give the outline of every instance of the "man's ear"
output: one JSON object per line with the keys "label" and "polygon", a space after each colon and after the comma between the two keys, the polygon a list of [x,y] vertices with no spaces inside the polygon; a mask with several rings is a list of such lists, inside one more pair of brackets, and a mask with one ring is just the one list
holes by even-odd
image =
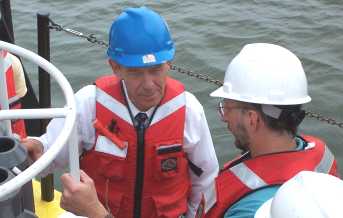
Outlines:
{"label": "man's ear", "polygon": [[111,67],[114,74],[115,75],[121,78],[121,66],[117,63],[114,61],[110,59],[108,59],[108,62]]}
{"label": "man's ear", "polygon": [[173,69],[172,68],[172,64],[171,61],[167,61],[167,65],[169,66],[169,70]]}
{"label": "man's ear", "polygon": [[259,113],[257,111],[253,110],[249,110],[247,111],[249,118],[249,124],[250,128],[254,131],[257,131],[259,128],[261,124],[261,117]]}

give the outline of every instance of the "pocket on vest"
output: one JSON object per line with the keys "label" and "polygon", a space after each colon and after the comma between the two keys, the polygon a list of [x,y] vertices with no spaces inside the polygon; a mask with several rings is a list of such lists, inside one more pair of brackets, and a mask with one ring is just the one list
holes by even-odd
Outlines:
{"label": "pocket on vest", "polygon": [[164,196],[153,196],[153,200],[155,204],[157,217],[170,218],[177,218],[181,216],[182,214],[186,213],[188,208],[187,204],[188,192],[189,194],[188,189],[182,189],[182,187],[177,187],[177,190],[173,192],[170,192],[171,194]]}
{"label": "pocket on vest", "polygon": [[154,171],[154,176],[157,181],[167,178],[169,179],[175,177],[181,176],[187,173],[187,161],[185,157],[186,155],[182,149],[182,145],[168,145],[166,146],[162,146],[156,147],[155,154],[155,159],[153,163]]}

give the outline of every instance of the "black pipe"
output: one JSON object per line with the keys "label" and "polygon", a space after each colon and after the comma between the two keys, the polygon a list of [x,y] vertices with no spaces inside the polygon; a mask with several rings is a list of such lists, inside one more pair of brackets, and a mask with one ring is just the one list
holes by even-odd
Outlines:
{"label": "black pipe", "polygon": [[[44,58],[48,61],[50,61],[50,41],[49,18],[49,13],[37,13],[37,16],[38,52],[39,55]],[[51,108],[51,92],[50,75],[45,71],[39,67],[39,102],[40,108]],[[49,175],[41,179],[41,199],[45,201],[52,201],[54,198],[54,183],[53,174],[49,174]],[[41,119],[41,135],[46,131],[46,127],[49,121],[48,119]]]}
{"label": "black pipe", "polygon": [[6,30],[7,36],[7,40],[4,40],[11,43],[14,43],[14,35],[13,28],[11,11],[10,0],[0,0],[1,10],[1,16],[3,28]]}

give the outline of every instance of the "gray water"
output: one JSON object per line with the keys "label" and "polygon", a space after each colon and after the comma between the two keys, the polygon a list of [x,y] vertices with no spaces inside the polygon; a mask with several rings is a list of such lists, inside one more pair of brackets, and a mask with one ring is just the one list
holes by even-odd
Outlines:
{"label": "gray water", "polygon": [[[313,100],[305,108],[339,120],[343,122],[343,88],[341,84],[343,77],[343,2],[338,0],[285,0],[281,1],[263,0],[216,0],[200,1],[192,0],[178,1],[174,0],[154,1],[68,0],[12,0],[12,13],[16,40],[17,44],[33,51],[37,51],[36,12],[49,12],[51,17],[54,21],[67,27],[87,33],[94,33],[100,39],[107,40],[108,29],[113,19],[126,7],[146,5],[161,13],[167,20],[177,46],[175,65],[222,80],[227,65],[231,59],[246,43],[261,42],[268,42],[280,44],[290,49],[301,58],[308,78],[309,86],[309,92]],[[111,72],[107,63],[104,49],[96,45],[91,44],[86,41],[61,32],[51,31],[51,60],[65,75],[72,85],[75,91],[84,85],[92,83],[97,76]],[[214,142],[216,151],[221,164],[235,156],[238,151],[232,146],[233,138],[227,130],[225,125],[219,121],[216,110],[217,99],[213,99],[208,96],[217,86],[196,79],[190,78],[172,71],[172,76],[184,82],[189,90],[195,94],[204,106]],[[301,126],[300,131],[304,133],[316,135],[324,139],[338,159],[341,173],[343,170],[343,150],[342,145],[343,129],[311,119],[306,119]],[[54,105],[60,106],[64,104],[59,90],[55,85],[53,89]],[[32,78],[36,78],[36,69],[25,61],[25,66],[29,69]],[[38,83],[33,79],[34,84]]]}

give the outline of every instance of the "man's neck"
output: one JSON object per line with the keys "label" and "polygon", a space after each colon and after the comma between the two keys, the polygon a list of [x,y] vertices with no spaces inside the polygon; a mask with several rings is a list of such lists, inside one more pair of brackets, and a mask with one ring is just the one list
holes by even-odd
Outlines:
{"label": "man's neck", "polygon": [[297,145],[296,144],[295,138],[291,135],[285,132],[283,133],[274,132],[270,131],[266,131],[266,132],[262,134],[262,133],[255,137],[252,141],[250,145],[250,149],[251,155],[252,157],[256,157],[262,155],[268,154],[295,150]]}

